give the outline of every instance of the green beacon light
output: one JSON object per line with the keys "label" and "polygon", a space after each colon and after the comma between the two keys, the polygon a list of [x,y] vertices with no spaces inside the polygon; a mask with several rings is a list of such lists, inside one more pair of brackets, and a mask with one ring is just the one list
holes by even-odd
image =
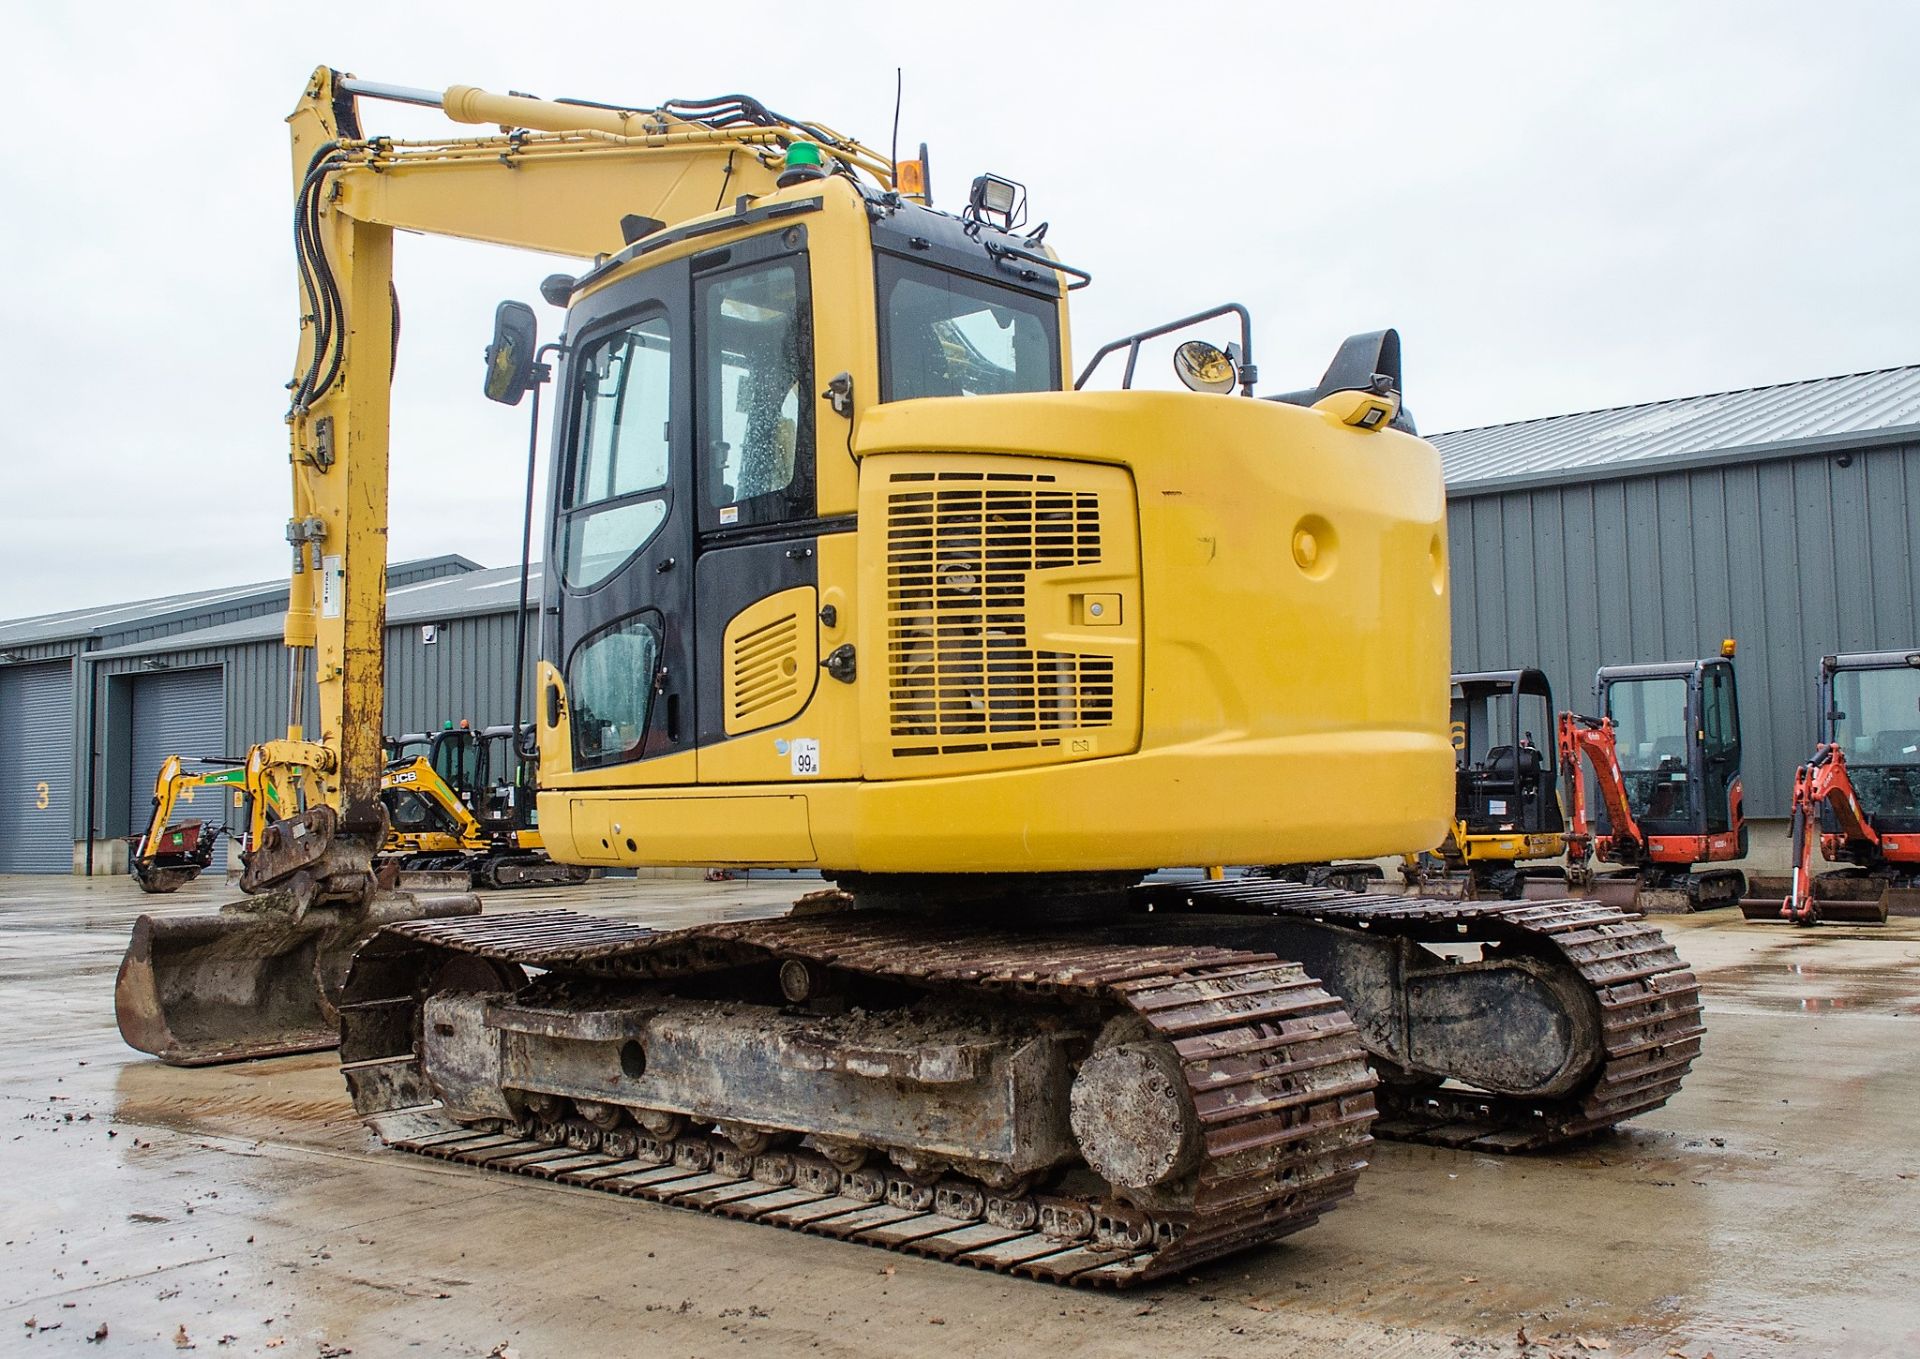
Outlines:
{"label": "green beacon light", "polygon": [[779,187],[788,187],[805,181],[824,177],[826,173],[820,148],[816,144],[805,141],[795,141],[788,146],[785,154],[783,170],[778,180]]}

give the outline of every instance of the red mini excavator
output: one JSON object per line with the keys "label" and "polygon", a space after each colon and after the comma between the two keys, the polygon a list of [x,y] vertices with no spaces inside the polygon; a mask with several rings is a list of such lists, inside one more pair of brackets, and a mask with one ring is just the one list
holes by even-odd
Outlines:
{"label": "red mini excavator", "polygon": [[[1733,663],[1734,643],[1728,639],[1718,657],[1678,662],[1602,667],[1595,678],[1598,718],[1565,711],[1559,717],[1558,738],[1571,806],[1567,844],[1572,878],[1588,880],[1590,895],[1652,911],[1688,911],[1732,904],[1746,895],[1746,876],[1733,868],[1694,873],[1695,866],[1744,858],[1748,840],[1739,774],[1741,742]],[[1582,756],[1591,768],[1601,804],[1590,819]],[[1623,871],[1590,875],[1588,857],[1625,866]]]}
{"label": "red mini excavator", "polygon": [[[1812,759],[1796,770],[1792,802],[1792,869],[1785,901],[1762,899],[1741,902],[1746,918],[1809,925],[1823,921],[1884,922],[1890,913],[1920,914],[1920,650],[1829,655],[1821,659],[1818,675],[1819,739]],[[1825,860],[1848,866],[1816,875],[1811,868],[1816,842]]]}

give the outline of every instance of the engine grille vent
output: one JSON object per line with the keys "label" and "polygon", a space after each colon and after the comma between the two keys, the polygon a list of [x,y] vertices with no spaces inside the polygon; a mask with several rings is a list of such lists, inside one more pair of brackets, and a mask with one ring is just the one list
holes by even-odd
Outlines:
{"label": "engine grille vent", "polygon": [[729,730],[746,728],[767,711],[791,704],[800,693],[800,625],[797,613],[788,613],[731,640],[729,659],[731,674],[728,715]]}
{"label": "engine grille vent", "polygon": [[1061,731],[1110,726],[1114,709],[1114,660],[1110,656],[1027,650],[1027,577],[1036,570],[1096,564],[1102,558],[1099,498],[1095,492],[1059,488],[1048,474],[948,471],[897,473],[890,478],[887,521],[888,649],[890,728],[895,756],[941,755],[1058,746]]}

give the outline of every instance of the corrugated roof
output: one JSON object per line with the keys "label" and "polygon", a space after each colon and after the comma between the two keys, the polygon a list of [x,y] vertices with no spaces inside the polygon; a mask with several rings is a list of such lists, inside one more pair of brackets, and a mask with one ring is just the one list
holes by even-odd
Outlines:
{"label": "corrugated roof", "polygon": [[[276,634],[289,587],[285,576],[276,580],[222,588],[178,593],[111,605],[59,612],[0,622],[0,650],[8,645],[27,646],[93,636],[106,638],[167,621],[191,623],[193,617],[245,606],[265,608],[279,600],[279,610],[270,614]],[[389,567],[389,579],[402,581],[405,589],[421,578],[461,580],[480,570],[477,563],[456,553],[396,563]]]}
{"label": "corrugated roof", "polygon": [[[513,613],[519,593],[519,565],[477,570],[461,575],[441,577],[392,588],[388,591],[387,624],[427,623],[480,614]],[[92,653],[94,660],[209,648],[281,638],[283,630],[283,614],[273,613],[204,629],[151,638],[121,647]],[[535,562],[530,569],[528,589],[532,607],[539,607],[543,566]]]}
{"label": "corrugated roof", "polygon": [[1449,491],[1628,475],[1664,466],[1774,456],[1920,435],[1920,364],[1461,430],[1427,436],[1440,452]]}

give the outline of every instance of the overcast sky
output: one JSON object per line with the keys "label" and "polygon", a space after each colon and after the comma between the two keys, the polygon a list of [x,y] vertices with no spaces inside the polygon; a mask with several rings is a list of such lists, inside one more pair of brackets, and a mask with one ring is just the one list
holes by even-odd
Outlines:
{"label": "overcast sky", "polygon": [[[1097,280],[1074,298],[1076,348],[1228,299],[1251,306],[1265,391],[1309,385],[1345,334],[1394,324],[1403,334],[1408,402],[1427,431],[1920,362],[1915,66],[1920,8],[1907,4],[1191,4],[766,6],[642,6],[102,3],[5,3],[11,58],[0,86],[4,506],[0,511],[0,618],[279,576],[286,568],[285,390],[296,340],[286,116],[316,64],[388,82],[438,88],[457,83],[637,104],[739,91],[885,146],[897,64],[906,69],[901,146],[931,142],[935,197],[951,206],[984,168],[1025,181],[1054,248]],[[536,301],[549,335],[561,320],[534,292],[548,260],[474,245],[403,237],[395,254],[405,327],[395,389],[392,559],[459,551],[489,566],[517,560],[526,416],[479,397],[480,355],[499,298]],[[415,132],[435,115],[372,104],[369,131]]]}

